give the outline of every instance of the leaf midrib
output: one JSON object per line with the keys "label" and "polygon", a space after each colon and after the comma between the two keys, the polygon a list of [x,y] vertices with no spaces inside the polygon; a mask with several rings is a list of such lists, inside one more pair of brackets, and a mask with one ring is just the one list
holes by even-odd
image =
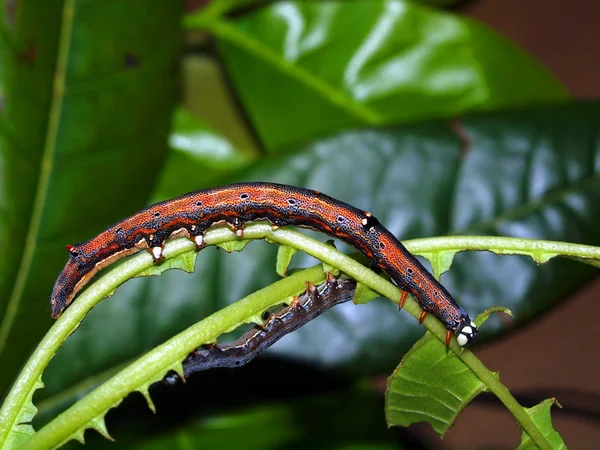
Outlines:
{"label": "leaf midrib", "polygon": [[34,199],[30,222],[25,241],[25,245],[14,285],[4,316],[0,325],[0,356],[6,343],[22,300],[23,293],[37,247],[37,242],[47,196],[50,177],[53,167],[54,158],[56,151],[57,136],[60,123],[60,118],[65,92],[67,63],[69,55],[74,13],[74,0],[65,0],[62,13],[62,21],[59,38],[56,66],[53,82],[53,91],[41,162],[38,183]]}

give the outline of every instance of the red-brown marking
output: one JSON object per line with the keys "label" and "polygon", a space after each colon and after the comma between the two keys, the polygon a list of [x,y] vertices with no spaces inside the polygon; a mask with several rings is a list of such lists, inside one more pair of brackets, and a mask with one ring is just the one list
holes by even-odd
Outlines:
{"label": "red-brown marking", "polygon": [[[421,322],[429,312],[443,322],[447,329],[457,334],[470,322],[469,316],[454,300],[448,292],[395,237],[371,214],[316,191],[273,183],[251,182],[206,189],[153,205],[112,226],[87,242],[67,247],[70,253],[69,260],[56,281],[51,299],[53,317],[58,317],[78,293],[99,270],[124,257],[144,249],[162,248],[167,240],[177,236],[184,236],[194,241],[201,240],[207,229],[223,223],[233,230],[241,230],[249,222],[266,220],[276,227],[289,225],[313,229],[340,239],[357,249],[372,261],[374,265],[389,275],[402,292],[400,302],[401,307],[409,293],[415,298],[423,310]],[[205,247],[203,240],[199,248]]]}

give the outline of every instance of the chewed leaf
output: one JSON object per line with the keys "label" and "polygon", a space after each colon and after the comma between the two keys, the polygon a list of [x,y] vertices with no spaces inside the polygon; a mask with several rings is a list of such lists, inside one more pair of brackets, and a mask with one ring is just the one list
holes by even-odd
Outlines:
{"label": "chewed leaf", "polygon": [[451,266],[455,256],[460,250],[447,250],[445,251],[441,251],[422,253],[416,253],[419,255],[424,257],[430,261],[434,275],[438,280],[442,274],[449,270]]}
{"label": "chewed leaf", "polygon": [[37,409],[32,401],[32,397],[36,390],[43,388],[44,384],[40,378],[36,383],[33,389],[31,390],[31,394],[23,406],[18,417],[17,424],[10,432],[5,443],[5,447],[1,447],[7,449],[20,448],[22,443],[35,432],[31,424],[32,419],[37,413]]}
{"label": "chewed leaf", "polygon": [[109,440],[114,441],[114,440],[110,435],[108,432],[105,421],[105,417],[103,416],[99,416],[101,417],[97,417],[90,422],[90,427],[94,429],[99,432],[102,436]]}
{"label": "chewed leaf", "polygon": [[[105,416],[108,411],[108,409],[92,419],[87,423],[83,426],[79,428],[69,436],[60,443],[57,447],[61,447],[71,440],[75,440],[81,443],[81,444],[85,444],[85,431],[88,429],[94,429],[104,437],[109,440],[114,441],[108,432],[105,422]],[[123,400],[118,400],[111,408],[117,407]]]}
{"label": "chewed leaf", "polygon": [[[555,399],[547,399],[531,408],[525,408],[526,412],[541,431],[552,449],[558,450],[567,448],[560,435],[552,426],[550,411],[553,404],[556,404],[560,406]],[[520,444],[517,450],[530,450],[537,449],[538,447],[531,439],[529,435],[523,430]]]}
{"label": "chewed leaf", "polygon": [[507,308],[500,306],[496,306],[498,307],[493,307],[486,310],[479,314],[475,317],[474,321],[477,325],[479,327],[487,321],[493,313],[501,312],[513,318],[514,317],[511,311]]}
{"label": "chewed leaf", "polygon": [[138,388],[138,390],[144,397],[148,405],[148,406],[153,413],[156,413],[156,408],[154,403],[149,392],[149,384],[146,384],[145,386]]}
{"label": "chewed leaf", "polygon": [[276,266],[276,271],[281,277],[285,276],[290,263],[293,256],[297,251],[297,249],[283,245],[279,245],[278,248]]}
{"label": "chewed leaf", "polygon": [[381,297],[381,295],[364,285],[357,282],[357,285],[354,296],[353,301],[356,304],[364,304],[369,302],[375,298]]}
{"label": "chewed leaf", "polygon": [[235,251],[242,251],[245,247],[252,240],[244,239],[238,239],[240,240],[232,241],[228,241],[222,244],[216,244],[216,246],[221,248],[226,251],[226,252],[231,253]]}
{"label": "chewed leaf", "polygon": [[453,424],[464,408],[478,395],[486,390],[485,384],[452,352],[447,351],[443,343],[429,333],[422,337],[405,356],[388,381],[385,403],[385,410],[388,426],[407,426],[419,422],[428,422],[438,434],[444,435]]}
{"label": "chewed leaf", "polygon": [[195,265],[197,257],[197,253],[191,252],[186,252],[176,257],[167,259],[160,263],[155,264],[148,269],[140,273],[137,277],[155,276],[159,276],[164,272],[171,269],[180,269],[192,274],[195,269]]}

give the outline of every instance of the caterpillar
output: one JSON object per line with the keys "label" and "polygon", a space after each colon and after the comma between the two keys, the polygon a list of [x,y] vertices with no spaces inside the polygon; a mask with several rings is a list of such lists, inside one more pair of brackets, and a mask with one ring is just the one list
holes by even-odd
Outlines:
{"label": "caterpillar", "polygon": [[78,293],[98,271],[115,261],[144,249],[148,250],[157,262],[163,258],[162,251],[166,240],[174,237],[185,236],[192,240],[200,250],[205,246],[203,236],[207,228],[226,223],[241,239],[245,223],[266,219],[275,228],[288,225],[314,229],[340,239],[357,249],[373,262],[374,266],[388,274],[394,283],[403,290],[399,304],[401,308],[409,292],[422,308],[421,323],[429,312],[437,317],[447,328],[446,343],[449,344],[453,332],[460,346],[467,346],[477,334],[477,328],[465,310],[459,306],[448,292],[394,236],[371,214],[316,191],[287,185],[263,182],[247,182],[200,190],[153,205],[115,224],[89,241],[66,247],[70,254],[67,264],[57,278],[51,297],[52,317],[57,318]]}
{"label": "caterpillar", "polygon": [[[290,304],[272,313],[263,324],[257,325],[232,343],[222,345],[210,344],[201,347],[187,357],[183,362],[184,374],[185,378],[195,373],[215,368],[233,368],[240,367],[248,363],[265,350],[287,334],[299,328],[320,315],[329,308],[353,299],[356,286],[356,281],[347,279],[337,279],[328,271],[326,281],[317,287],[310,282],[306,282],[307,288],[300,296],[295,296]],[[167,384],[176,384],[179,379],[178,374],[168,374],[164,380]]]}

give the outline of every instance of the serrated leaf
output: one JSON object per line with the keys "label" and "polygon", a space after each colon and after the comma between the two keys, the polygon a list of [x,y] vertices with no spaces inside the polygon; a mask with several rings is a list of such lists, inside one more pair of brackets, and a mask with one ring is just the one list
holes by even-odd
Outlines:
{"label": "serrated leaf", "polygon": [[425,253],[416,253],[420,256],[427,258],[430,262],[432,267],[432,271],[435,278],[439,280],[442,274],[449,270],[454,260],[455,255],[458,253],[458,250],[452,250],[450,251],[444,251]]}
{"label": "serrated leaf", "polygon": [[103,415],[104,416],[94,418],[90,423],[90,428],[91,428],[97,431],[106,439],[111,441],[115,441],[114,440],[110,435],[107,429],[105,421],[105,416]]}
{"label": "serrated leaf", "polygon": [[35,384],[28,398],[19,414],[15,425],[8,435],[3,448],[10,449],[16,449],[21,447],[22,443],[28,439],[35,431],[31,423],[38,411],[32,400],[33,394],[39,389],[45,388],[41,377]]}
{"label": "serrated leaf", "polygon": [[188,252],[180,255],[174,258],[167,259],[152,266],[148,269],[140,273],[138,277],[158,276],[162,275],[166,271],[172,269],[179,269],[192,274],[195,270],[195,266],[198,255],[198,253]]}
{"label": "serrated leaf", "polygon": [[[557,403],[556,399],[547,399],[531,408],[525,408],[528,414],[541,431],[544,436],[554,450],[562,450],[567,448],[558,432],[553,428],[551,418],[551,409],[553,405]],[[524,431],[522,433],[521,442],[517,450],[532,450],[540,448],[531,440],[529,435]]]}
{"label": "serrated leaf", "polygon": [[280,245],[278,247],[276,265],[276,271],[281,277],[286,276],[287,271],[290,263],[293,256],[297,251],[297,249],[288,246]]}
{"label": "serrated leaf", "polygon": [[480,380],[454,353],[447,350],[444,344],[427,332],[404,357],[388,381],[385,406],[387,426],[407,426],[419,422],[428,422],[436,432],[443,436],[454,423],[458,416],[475,397],[486,390],[486,386]]}
{"label": "serrated leaf", "polygon": [[145,385],[137,389],[144,397],[150,410],[154,413],[156,413],[156,408],[154,403],[149,392],[150,383]]}
{"label": "serrated leaf", "polygon": [[375,298],[381,297],[381,295],[366,286],[362,284],[358,283],[355,292],[353,300],[354,304],[365,304],[369,302]]}
{"label": "serrated leaf", "polygon": [[229,241],[223,244],[218,244],[215,246],[221,248],[224,250],[228,253],[237,252],[241,252],[251,241],[252,240],[242,239],[238,239],[240,240],[233,241]]}
{"label": "serrated leaf", "polygon": [[511,311],[507,308],[500,306],[496,307],[493,307],[486,310],[479,314],[473,319],[479,328],[495,313],[502,313],[514,318],[514,316]]}
{"label": "serrated leaf", "polygon": [[215,339],[229,330],[242,324],[255,315],[278,303],[283,293],[298,289],[303,280],[317,281],[323,277],[320,265],[311,268],[280,280],[275,286],[271,286],[247,296],[239,302],[213,314],[194,326],[187,329],[142,356],[70,408],[61,416],[45,426],[28,440],[27,445],[33,449],[44,448],[45,445],[53,446],[72,438],[79,437],[79,431],[98,425],[94,422],[101,418],[112,408],[120,403],[125,395],[136,390],[147,396],[147,391],[150,384],[163,379],[175,364],[179,365],[181,360],[189,353],[199,346]]}

